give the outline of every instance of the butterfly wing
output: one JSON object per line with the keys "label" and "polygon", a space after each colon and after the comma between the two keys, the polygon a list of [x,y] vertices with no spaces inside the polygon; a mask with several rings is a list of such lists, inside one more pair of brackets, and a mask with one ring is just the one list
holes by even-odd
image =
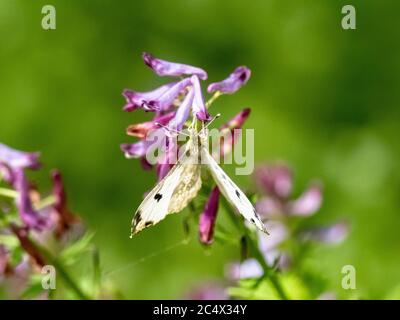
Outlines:
{"label": "butterfly wing", "polygon": [[263,232],[267,233],[266,228],[260,218],[255,209],[245,194],[241,190],[227,175],[223,170],[217,163],[210,154],[206,148],[203,148],[202,151],[203,158],[221,192],[231,205],[247,220],[254,225]]}
{"label": "butterfly wing", "polygon": [[180,212],[196,195],[201,186],[200,167],[193,159],[197,153],[195,146],[189,141],[184,154],[172,168],[169,172],[147,195],[137,210],[132,220],[131,235],[135,234],[147,227],[154,225],[165,218],[168,214]]}

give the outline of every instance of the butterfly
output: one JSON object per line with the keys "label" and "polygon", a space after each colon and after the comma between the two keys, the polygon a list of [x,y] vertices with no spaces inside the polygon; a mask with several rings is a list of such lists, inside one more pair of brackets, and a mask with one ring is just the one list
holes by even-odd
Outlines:
{"label": "butterfly", "polygon": [[193,122],[188,129],[189,137],[188,141],[184,146],[184,151],[179,157],[176,164],[172,167],[168,174],[149,192],[136,211],[132,220],[131,237],[145,228],[152,226],[164,219],[167,215],[180,212],[195,198],[202,185],[201,178],[201,171],[202,166],[207,167],[220,191],[234,209],[240,213],[245,219],[254,225],[263,232],[268,233],[264,224],[253,206],[245,194],[241,190],[227,175],[214,159],[208,150],[208,132],[207,127],[211,121],[198,132]]}

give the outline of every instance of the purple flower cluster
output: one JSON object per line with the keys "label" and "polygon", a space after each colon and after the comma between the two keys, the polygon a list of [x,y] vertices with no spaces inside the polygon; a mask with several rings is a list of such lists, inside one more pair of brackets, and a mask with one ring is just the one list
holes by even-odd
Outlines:
{"label": "purple flower cluster", "polygon": [[[201,82],[207,79],[208,75],[203,69],[189,65],[171,62],[155,58],[148,53],[143,53],[143,61],[159,76],[184,77],[183,79],[163,85],[157,89],[147,92],[139,92],[127,89],[122,92],[127,102],[123,109],[128,112],[139,109],[154,113],[153,119],[142,123],[130,125],[126,131],[128,135],[140,138],[138,142],[131,144],[122,144],[121,148],[127,158],[140,158],[144,169],[149,169],[153,167],[146,161],[146,155],[153,143],[148,137],[161,126],[169,128],[174,131],[181,131],[184,127],[192,112],[194,118],[204,123],[212,118],[207,109],[213,98],[206,104],[201,88]],[[214,229],[220,193],[217,186],[211,193],[203,212],[200,216],[199,231],[200,241],[205,244],[210,244],[213,240]],[[214,94],[214,98],[222,94],[231,94],[237,91],[249,80],[251,73],[247,67],[242,66],[237,68],[224,80],[210,84],[207,91]],[[240,129],[250,114],[250,109],[244,109],[225,124],[219,128],[222,133],[220,149],[220,156],[229,153],[232,149],[235,142],[235,129]],[[159,181],[164,178],[174,163],[168,159],[175,157],[180,148],[165,134],[165,153],[156,164],[156,169]]]}
{"label": "purple flower cluster", "polygon": [[51,176],[53,183],[53,190],[50,196],[45,199],[51,200],[45,203],[34,186],[27,178],[27,170],[40,168],[39,157],[39,153],[31,153],[15,150],[3,144],[0,144],[0,180],[7,187],[1,189],[8,191],[15,199],[16,216],[13,215],[13,211],[0,206],[0,214],[6,216],[7,224],[1,224],[0,229],[1,233],[8,235],[14,235],[19,241],[21,249],[25,252],[25,256],[19,264],[14,266],[11,264],[10,249],[4,245],[0,245],[0,279],[5,276],[10,277],[16,276],[22,278],[22,273],[26,279],[27,275],[27,270],[31,268],[42,267],[45,263],[45,259],[36,247],[31,238],[40,241],[51,235],[56,239],[60,240],[65,236],[67,231],[78,224],[79,220],[68,208],[66,194],[62,178],[60,172],[56,170],[52,171]]}
{"label": "purple flower cluster", "polygon": [[[262,217],[267,220],[266,225],[270,233],[268,237],[261,233],[258,233],[258,238],[259,250],[264,256],[265,260],[271,267],[275,266],[281,269],[286,269],[290,267],[293,258],[290,252],[279,247],[286,241],[294,240],[300,243],[311,241],[326,243],[339,243],[345,239],[348,233],[348,226],[347,222],[343,221],[327,226],[296,230],[291,230],[290,220],[293,219],[312,216],[320,209],[322,202],[322,186],[317,182],[311,182],[307,189],[297,198],[293,199],[290,197],[293,184],[293,174],[289,167],[282,165],[261,165],[255,171],[254,175],[256,183],[261,191],[262,195],[256,204],[256,208]],[[230,276],[234,278],[252,278],[262,276],[263,270],[257,261],[253,259],[248,259],[240,264],[233,264],[229,270]]]}

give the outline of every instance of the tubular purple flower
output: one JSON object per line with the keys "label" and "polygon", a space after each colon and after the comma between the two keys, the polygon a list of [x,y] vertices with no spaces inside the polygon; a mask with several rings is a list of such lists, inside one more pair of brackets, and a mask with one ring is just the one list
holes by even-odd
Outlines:
{"label": "tubular purple flower", "polygon": [[12,169],[23,168],[36,169],[40,167],[39,159],[40,153],[32,153],[19,151],[11,148],[5,145],[0,143],[0,162],[4,163]]}
{"label": "tubular purple flower", "polygon": [[205,80],[208,78],[207,74],[204,70],[197,67],[192,66],[178,63],[171,62],[155,58],[151,54],[144,52],[142,56],[145,63],[148,66],[159,76],[173,76],[177,77],[185,75],[197,75],[200,79]]}
{"label": "tubular purple flower", "polygon": [[261,215],[266,218],[274,218],[278,217],[282,215],[284,210],[283,206],[281,202],[274,198],[268,197],[263,197],[256,202],[255,207],[256,211]]}
{"label": "tubular purple flower", "polygon": [[309,216],[313,214],[318,211],[321,206],[322,200],[322,190],[321,186],[317,184],[313,184],[297,199],[288,204],[289,208],[289,212],[291,215],[302,216]]}
{"label": "tubular purple flower", "polygon": [[142,123],[130,125],[127,129],[126,131],[127,135],[133,136],[142,139],[146,138],[146,137],[149,132],[158,128],[157,123],[164,125],[167,125],[175,116],[175,112],[169,112],[169,113],[156,117],[153,120]]}
{"label": "tubular purple flower", "polygon": [[161,96],[175,85],[177,84],[177,82],[173,82],[162,86],[154,90],[147,92],[138,92],[127,89],[124,90],[122,94],[126,98],[127,104],[123,107],[123,111],[130,112],[137,109],[143,109],[146,111],[157,111],[153,106],[148,103],[152,101],[157,101]]}
{"label": "tubular purple flower", "polygon": [[167,142],[167,149],[157,164],[156,168],[158,179],[158,181],[161,181],[168,173],[173,166],[177,161],[177,153],[178,151],[177,146],[173,141],[172,139],[168,139]]}
{"label": "tubular purple flower", "polygon": [[194,98],[194,92],[193,88],[191,88],[184,99],[176,112],[175,116],[171,121],[169,124],[169,127],[176,130],[182,130],[183,127],[186,120],[188,119],[193,102]]}
{"label": "tubular purple flower", "polygon": [[247,83],[251,75],[251,70],[244,66],[240,66],[235,69],[227,78],[219,82],[213,83],[208,86],[207,91],[210,93],[217,91],[227,94],[232,94],[234,93]]}
{"label": "tubular purple flower", "polygon": [[39,215],[39,213],[34,210],[30,197],[30,188],[28,182],[22,169],[17,169],[14,171],[15,177],[15,181],[14,186],[16,190],[19,194],[16,200],[16,205],[18,209],[21,219],[27,227],[32,228],[38,231],[41,231],[47,227],[48,225],[47,221]]}
{"label": "tubular purple flower", "polygon": [[345,220],[340,222],[329,226],[323,227],[319,227],[308,230],[303,233],[303,238],[319,242],[331,244],[339,243],[345,240],[349,232],[349,225]]}
{"label": "tubular purple flower", "polygon": [[228,296],[225,291],[223,287],[218,285],[214,283],[206,283],[196,288],[193,288],[190,293],[187,294],[186,297],[191,300],[227,300]]}
{"label": "tubular purple flower", "polygon": [[274,249],[288,237],[288,233],[287,229],[284,224],[281,223],[277,221],[269,221],[265,224],[268,231],[269,229],[270,236],[267,236],[263,233],[259,232],[258,235],[259,243],[259,247],[262,252],[268,252],[273,249]]}
{"label": "tubular purple flower", "polygon": [[60,237],[76,223],[80,220],[70,211],[68,206],[67,197],[63,181],[61,174],[58,170],[52,170],[51,175],[53,182],[53,194],[56,200],[53,207],[57,215],[57,219],[56,236]]}
{"label": "tubular purple flower", "polygon": [[206,204],[204,210],[200,216],[199,223],[199,236],[201,243],[208,245],[212,243],[213,239],[215,224],[218,210],[218,206],[220,194],[220,191],[218,187],[215,187],[212,191]]}
{"label": "tubular purple flower", "polygon": [[192,109],[193,107],[193,114],[201,121],[209,121],[211,118],[207,110],[203,97],[200,84],[198,77],[194,75],[194,76],[191,77],[191,82],[193,86],[194,94],[194,99]]}
{"label": "tubular purple flower", "polygon": [[159,111],[168,111],[180,93],[184,92],[186,88],[192,84],[190,78],[186,78],[176,83],[170,88],[157,98],[155,99],[150,100],[146,102],[148,107],[152,110]]}
{"label": "tubular purple flower", "polygon": [[258,186],[266,191],[270,196],[276,197],[280,199],[284,199],[288,197],[292,189],[292,173],[287,166],[282,165],[274,166],[264,165],[259,167],[255,171],[255,179]]}
{"label": "tubular purple flower", "polygon": [[14,175],[13,171],[6,163],[0,162],[0,180],[2,179],[10,185],[13,185],[14,181]]}
{"label": "tubular purple flower", "polygon": [[236,142],[239,138],[241,133],[240,130],[244,123],[250,115],[251,109],[247,108],[241,111],[226,123],[220,127],[220,131],[225,131],[226,133],[221,136],[219,143],[220,148],[219,152],[219,156],[222,158],[225,154],[231,152]]}
{"label": "tubular purple flower", "polygon": [[120,148],[124,153],[126,158],[138,158],[145,157],[147,151],[153,142],[151,141],[145,140],[141,140],[141,141],[131,144],[121,144]]}
{"label": "tubular purple flower", "polygon": [[258,278],[262,276],[263,276],[264,272],[261,266],[257,260],[252,258],[251,259],[247,259],[241,263],[233,263],[229,265],[228,266],[226,273],[228,278],[234,280],[246,279],[253,278]]}
{"label": "tubular purple flower", "polygon": [[220,127],[220,130],[227,129],[237,129],[241,128],[249,116],[251,111],[251,109],[250,108],[246,108],[244,109],[238,113],[232,118],[230,120]]}

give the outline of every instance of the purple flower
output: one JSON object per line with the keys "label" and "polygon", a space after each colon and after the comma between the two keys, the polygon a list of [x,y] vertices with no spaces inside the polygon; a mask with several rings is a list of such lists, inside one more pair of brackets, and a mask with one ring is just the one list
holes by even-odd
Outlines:
{"label": "purple flower", "polygon": [[205,80],[208,78],[207,73],[203,70],[199,68],[193,66],[177,63],[170,62],[153,57],[151,54],[144,52],[142,56],[145,63],[147,65],[159,76],[173,76],[177,77],[185,75],[197,75],[200,79]]}
{"label": "purple flower", "polygon": [[186,296],[188,299],[193,300],[227,300],[228,298],[224,288],[214,283],[205,283],[198,287],[192,289]]}
{"label": "purple flower", "polygon": [[28,182],[22,169],[18,169],[14,171],[15,175],[15,179],[14,186],[16,190],[19,193],[16,199],[16,203],[21,219],[27,227],[40,231],[44,230],[48,225],[47,221],[42,217],[41,217],[39,213],[33,209],[33,206],[30,197],[30,187]]}
{"label": "purple flower", "polygon": [[263,276],[264,272],[261,266],[257,260],[253,258],[251,258],[239,263],[232,263],[228,265],[226,272],[226,276],[230,279],[235,280],[253,278],[259,278],[259,277]]}
{"label": "purple flower", "polygon": [[40,155],[39,153],[31,153],[19,151],[11,148],[5,145],[0,143],[0,163],[4,163],[12,169],[25,168],[36,169],[40,167],[40,164],[38,159]]}
{"label": "purple flower", "polygon": [[211,117],[208,112],[206,106],[204,102],[203,95],[201,89],[200,83],[198,77],[194,75],[194,76],[191,77],[191,82],[193,86],[194,92],[194,99],[192,109],[193,107],[193,114],[201,121],[208,121],[212,118]]}
{"label": "purple flower", "polygon": [[161,181],[168,173],[173,166],[177,161],[178,146],[174,143],[172,139],[167,139],[166,144],[166,149],[164,153],[158,162],[156,167],[158,179],[158,181]]}
{"label": "purple flower", "polygon": [[264,165],[259,167],[255,171],[255,176],[256,182],[258,186],[266,191],[266,193],[273,197],[282,198],[288,197],[292,189],[292,173],[288,167],[283,165],[273,166]]}
{"label": "purple flower", "polygon": [[176,83],[170,88],[157,98],[150,100],[146,102],[147,106],[152,110],[157,111],[168,111],[173,105],[175,100],[181,93],[185,92],[186,88],[192,84],[191,80],[190,78],[186,78]]}
{"label": "purple flower", "polygon": [[232,94],[238,90],[244,85],[246,84],[250,77],[251,73],[250,69],[244,66],[240,66],[235,69],[233,73],[232,73],[225,79],[219,82],[213,83],[209,85],[207,91],[210,93],[217,91],[228,94]]}
{"label": "purple flower", "polygon": [[175,112],[169,112],[169,113],[159,116],[155,117],[153,120],[142,123],[130,125],[127,129],[126,131],[127,135],[133,136],[142,139],[146,138],[146,137],[149,132],[158,128],[157,124],[167,125],[175,116]]}
{"label": "purple flower", "polygon": [[143,109],[146,111],[156,111],[156,109],[151,103],[152,101],[156,101],[165,93],[177,84],[179,82],[173,82],[162,86],[154,90],[147,92],[137,92],[127,89],[125,89],[122,93],[128,103],[123,107],[123,111],[129,112],[138,109]]}
{"label": "purple flower", "polygon": [[124,153],[126,158],[140,158],[145,157],[148,149],[154,142],[153,141],[145,140],[141,140],[141,141],[131,144],[121,144],[120,148]]}
{"label": "purple flower", "polygon": [[200,216],[199,223],[199,235],[200,241],[204,244],[211,244],[213,240],[214,231],[217,213],[218,211],[218,206],[220,194],[220,190],[216,186],[212,191],[206,204],[204,210]]}
{"label": "purple flower", "polygon": [[[240,130],[236,130],[241,128],[249,116],[251,111],[249,108],[246,108],[241,111],[226,123],[220,127],[220,131],[227,132],[221,138],[219,142],[220,146],[219,155],[221,158],[226,154],[232,151],[235,144],[240,135]],[[219,148],[213,148],[216,150]]]}
{"label": "purple flower", "polygon": [[325,243],[332,244],[339,243],[345,240],[349,232],[349,225],[346,221],[342,221],[335,224],[329,226],[321,227],[317,227],[307,230],[302,233],[302,238],[308,240]]}
{"label": "purple flower", "polygon": [[308,216],[313,214],[320,209],[322,201],[322,191],[321,187],[317,184],[313,184],[297,199],[293,201],[288,204],[290,214],[300,216]]}
{"label": "purple flower", "polygon": [[194,98],[194,90],[191,88],[184,99],[176,112],[175,116],[171,121],[169,124],[169,127],[176,130],[182,130],[183,127],[185,122],[188,118],[189,117],[191,108],[193,104]]}
{"label": "purple flower", "polygon": [[19,241],[21,246],[24,250],[27,253],[37,266],[42,267],[46,264],[45,260],[42,254],[28,236],[28,231],[26,228],[22,228],[17,226],[13,224],[10,225],[11,230],[16,237],[17,237]]}
{"label": "purple flower", "polygon": [[58,170],[52,170],[51,175],[53,182],[53,194],[56,200],[53,206],[55,212],[57,217],[57,221],[55,233],[58,238],[60,237],[75,224],[80,220],[69,210],[68,206],[67,197],[64,185],[61,174]]}

